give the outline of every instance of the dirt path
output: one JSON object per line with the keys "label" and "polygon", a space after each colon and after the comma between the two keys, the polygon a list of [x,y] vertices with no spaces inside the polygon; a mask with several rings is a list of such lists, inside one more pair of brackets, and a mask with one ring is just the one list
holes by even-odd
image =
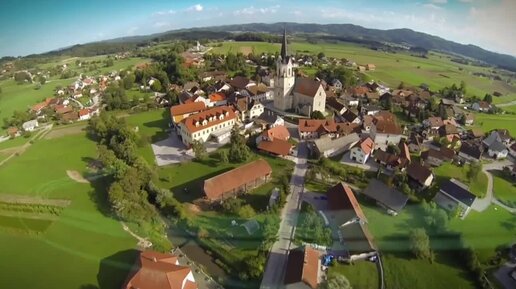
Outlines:
{"label": "dirt path", "polygon": [[0,166],[1,166],[12,158],[25,152],[26,149],[32,145],[31,141],[40,139],[44,137],[46,133],[47,133],[52,129],[52,125],[47,125],[47,126],[38,131],[35,135],[31,137],[29,141],[21,146],[6,149],[1,152],[5,153],[9,153],[12,154],[5,159],[1,161],[0,162]]}
{"label": "dirt path", "polygon": [[144,248],[148,248],[152,246],[152,243],[145,238],[143,238],[139,236],[130,230],[129,228],[124,222],[120,221],[122,228],[132,236],[138,240],[138,246]]}
{"label": "dirt path", "polygon": [[72,170],[67,170],[66,172],[69,178],[79,183],[90,183],[90,181],[84,178],[78,171]]}
{"label": "dirt path", "polygon": [[85,123],[78,125],[74,125],[66,127],[55,128],[48,133],[43,137],[46,139],[52,139],[70,135],[74,135],[83,133],[84,132],[86,127],[86,123]]}

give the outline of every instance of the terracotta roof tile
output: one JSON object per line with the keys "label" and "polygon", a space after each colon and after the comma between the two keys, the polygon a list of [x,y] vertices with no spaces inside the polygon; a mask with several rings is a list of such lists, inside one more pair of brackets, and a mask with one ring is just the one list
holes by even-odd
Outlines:
{"label": "terracotta roof tile", "polygon": [[314,80],[310,78],[297,78],[295,84],[293,91],[297,93],[308,96],[313,97],[315,96],[318,90],[321,85],[321,82],[319,81]]}
{"label": "terracotta roof tile", "polygon": [[333,120],[328,120],[306,119],[299,119],[298,127],[300,132],[336,132],[337,130],[337,126],[335,121]]}
{"label": "terracotta roof tile", "polygon": [[[218,107],[215,107],[189,116],[180,122],[185,126],[187,130],[191,133],[225,122],[229,120],[236,119],[236,113],[231,107],[227,106],[222,106]],[[203,121],[207,121],[205,125],[203,125]],[[210,122],[210,118],[212,119]]]}
{"label": "terracotta roof tile", "polygon": [[205,102],[191,102],[189,103],[181,104],[173,106],[170,108],[170,112],[172,116],[182,115],[185,114],[197,112],[204,110],[206,107],[204,103]]}
{"label": "terracotta roof tile", "polygon": [[289,155],[291,150],[293,146],[292,144],[285,140],[279,139],[274,139],[271,141],[266,141],[268,140],[261,141],[258,145],[258,149],[264,151],[277,155],[284,156]]}

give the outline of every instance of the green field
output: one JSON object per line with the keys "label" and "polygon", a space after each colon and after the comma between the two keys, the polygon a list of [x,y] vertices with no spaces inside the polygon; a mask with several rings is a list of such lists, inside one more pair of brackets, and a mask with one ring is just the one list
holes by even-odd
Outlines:
{"label": "green field", "polygon": [[493,172],[493,191],[496,198],[505,204],[512,207],[516,208],[516,183],[513,178],[504,174],[498,171]]}
{"label": "green field", "polygon": [[[473,72],[487,72],[488,69],[475,66],[459,64],[450,61],[450,56],[437,53],[430,53],[427,59],[413,56],[403,53],[391,53],[376,51],[357,45],[348,43],[334,44],[327,43],[317,44],[294,42],[289,45],[289,52],[293,54],[298,53],[303,54],[316,54],[322,51],[326,56],[349,59],[359,64],[365,64],[372,63],[376,65],[376,70],[366,73],[373,79],[387,83],[390,87],[395,87],[402,81],[410,85],[419,85],[426,82],[432,90],[437,90],[463,80],[467,83],[467,96],[475,95],[481,97],[487,93],[500,92],[503,96],[494,98],[494,103],[503,103],[516,99],[516,87],[501,81],[494,81],[472,75]],[[255,55],[263,52],[272,53],[279,52],[280,48],[279,44],[259,42],[223,42],[221,47],[214,47],[213,53],[241,52],[252,51]]]}
{"label": "green field", "polygon": [[471,181],[467,177],[468,166],[459,167],[453,164],[449,163],[445,163],[438,167],[434,169],[434,173],[436,177],[437,182],[440,183],[451,178],[454,178],[468,185],[471,192],[477,196],[480,197],[484,197],[487,189],[487,177],[484,173],[480,172],[477,178]]}
{"label": "green field", "polygon": [[345,276],[350,282],[352,288],[367,289],[377,289],[378,287],[379,277],[378,270],[375,264],[367,261],[359,261],[352,265],[343,265],[335,262],[335,264],[329,268],[328,275],[335,274],[341,274]]}
{"label": "green field", "polygon": [[486,132],[490,131],[494,129],[504,128],[509,130],[512,136],[516,136],[516,115],[513,114],[497,115],[481,113],[477,113],[475,116],[475,126],[482,128]]}
{"label": "green field", "polygon": [[[51,223],[19,217],[0,218],[0,227],[9,229],[0,230],[0,260],[0,284],[0,288],[32,288],[36,283],[38,288],[119,288],[127,273],[127,267],[119,264],[130,264],[135,256],[134,248],[137,241],[123,231],[119,223],[107,215],[101,180],[91,184],[81,184],[69,179],[65,170],[75,170],[85,173],[85,168],[90,159],[95,156],[95,143],[87,139],[84,134],[45,140],[39,140],[24,153],[0,167],[0,182],[2,186],[1,194],[33,196],[71,200],[71,204],[62,211],[57,219]],[[37,234],[25,234],[13,231],[13,226],[39,232]],[[31,278],[26,278],[29,271]]]}

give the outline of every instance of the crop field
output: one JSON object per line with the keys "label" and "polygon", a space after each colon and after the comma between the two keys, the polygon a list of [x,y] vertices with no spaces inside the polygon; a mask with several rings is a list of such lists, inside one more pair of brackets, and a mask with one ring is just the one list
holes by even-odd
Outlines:
{"label": "crop field", "polygon": [[[369,77],[395,87],[402,81],[410,85],[419,85],[426,82],[432,90],[437,90],[454,83],[458,84],[463,80],[467,85],[467,95],[483,97],[486,93],[501,92],[503,96],[494,98],[494,103],[503,103],[516,99],[516,87],[506,83],[472,75],[475,72],[487,72],[488,69],[475,66],[456,63],[450,61],[450,56],[433,52],[426,58],[415,57],[405,53],[390,53],[372,50],[358,45],[349,43],[333,44],[328,43],[314,44],[299,42],[294,42],[289,45],[289,52],[293,54],[297,53],[304,54],[316,54],[322,51],[327,57],[345,58],[360,64],[372,63],[376,65],[376,70],[366,72]],[[246,51],[250,46],[254,54],[279,52],[280,44],[260,42],[223,42],[222,46],[213,48],[213,53],[242,52],[243,47]]]}
{"label": "crop field", "polygon": [[[84,173],[88,163],[95,154],[95,143],[82,134],[37,141],[21,155],[0,166],[0,181],[3,185],[1,195],[11,202],[2,209],[0,220],[0,259],[10,261],[0,262],[0,288],[31,288],[35,283],[41,289],[78,288],[119,288],[126,277],[128,268],[119,264],[131,264],[136,254],[134,250],[137,241],[123,231],[120,224],[110,217],[105,201],[105,190],[101,180],[90,184],[77,183],[67,176],[66,170],[74,170]],[[12,204],[13,200],[25,199],[33,203],[42,203],[37,200],[67,200],[70,204],[64,208],[57,209],[44,205]],[[30,278],[26,278],[26,272],[31,272]]]}

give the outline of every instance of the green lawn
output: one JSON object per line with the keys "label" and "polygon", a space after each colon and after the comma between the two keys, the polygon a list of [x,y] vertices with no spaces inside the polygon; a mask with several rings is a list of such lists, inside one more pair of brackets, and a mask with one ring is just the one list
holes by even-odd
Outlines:
{"label": "green lawn", "polygon": [[[119,223],[108,216],[104,199],[104,188],[100,180],[92,184],[78,184],[67,177],[66,170],[76,170],[84,173],[88,160],[95,155],[95,143],[89,140],[83,134],[48,140],[39,140],[24,153],[0,167],[0,182],[2,186],[1,194],[23,195],[65,199],[70,200],[72,204],[63,210],[58,219],[50,224],[32,223],[31,227],[39,230],[40,234],[14,234],[8,230],[0,230],[0,259],[9,261],[0,263],[0,288],[30,288],[37,284],[39,288],[89,288],[93,286],[103,288],[119,288],[127,273],[127,264],[130,264],[136,255],[134,249],[136,240],[123,231]],[[17,224],[11,219],[7,222],[4,218],[0,226]],[[19,218],[18,223],[27,224],[27,220]],[[29,279],[26,272],[31,272]]]}
{"label": "green lawn", "polygon": [[0,143],[0,150],[2,150],[15,147],[20,146],[28,142],[30,138],[26,138],[22,136],[11,139],[9,139]]}
{"label": "green lawn", "polygon": [[125,118],[129,124],[135,127],[138,127],[139,134],[146,140],[146,144],[138,149],[141,155],[146,159],[149,164],[155,164],[155,157],[152,149],[151,144],[167,138],[169,134],[166,131],[170,122],[170,115],[167,109],[157,109],[150,111],[132,114]]}
{"label": "green lawn", "polygon": [[[350,59],[360,64],[374,63],[377,67],[375,71],[371,71],[366,73],[370,78],[384,82],[394,88],[402,81],[410,85],[419,85],[426,82],[432,90],[437,90],[463,80],[467,83],[467,96],[480,96],[497,91],[501,92],[503,96],[494,98],[494,103],[503,103],[516,99],[516,87],[501,81],[495,81],[472,75],[473,72],[487,72],[489,68],[484,68],[451,62],[449,56],[435,52],[430,53],[427,59],[413,56],[405,53],[390,53],[372,50],[355,44],[347,43],[332,44],[328,43],[313,44],[302,42],[294,42],[289,45],[289,53],[316,54],[322,51],[326,56]],[[256,55],[263,52],[272,53],[279,52],[280,48],[279,44],[259,42],[223,42],[221,47],[215,47],[212,51],[216,53],[239,52],[251,48]],[[302,68],[307,74],[312,74],[314,70]]]}
{"label": "green lawn", "polygon": [[505,128],[509,130],[512,135],[516,135],[516,115],[513,114],[497,115],[481,113],[477,113],[475,116],[475,126],[482,128],[486,132],[494,129]]}
{"label": "green lawn", "polygon": [[352,265],[343,265],[336,262],[329,269],[328,275],[335,274],[341,274],[345,276],[350,282],[352,288],[363,289],[378,289],[379,276],[377,268],[375,264],[367,261],[359,261]]}
{"label": "green lawn", "polygon": [[450,163],[444,163],[439,167],[434,169],[434,173],[436,177],[437,182],[440,183],[445,181],[451,178],[454,178],[468,185],[471,192],[477,196],[482,198],[485,194],[487,189],[487,177],[484,173],[480,172],[477,178],[471,181],[467,178],[468,165],[461,167],[455,165]]}
{"label": "green lawn", "polygon": [[516,182],[514,182],[514,179],[509,176],[505,175],[498,171],[493,172],[493,189],[495,197],[505,204],[512,207],[516,208]]}

